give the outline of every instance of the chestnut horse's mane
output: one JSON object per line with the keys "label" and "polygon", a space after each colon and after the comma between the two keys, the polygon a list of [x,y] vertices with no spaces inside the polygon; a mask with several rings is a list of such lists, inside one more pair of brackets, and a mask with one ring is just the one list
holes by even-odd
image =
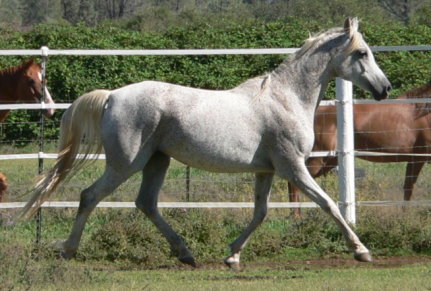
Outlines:
{"label": "chestnut horse's mane", "polygon": [[403,94],[399,96],[399,99],[403,98],[407,99],[418,98],[431,98],[431,79],[430,81],[422,86],[408,91]]}
{"label": "chestnut horse's mane", "polygon": [[[422,86],[408,91],[398,97],[398,99],[405,99],[426,98],[431,98],[431,80]],[[430,113],[431,113],[431,103],[416,103],[415,105],[414,103],[415,109],[415,119],[422,117]]]}
{"label": "chestnut horse's mane", "polygon": [[5,68],[0,70],[0,76],[13,75],[18,72],[25,69],[29,68],[32,64],[35,64],[34,59],[30,59],[30,60],[24,62],[16,66]]}

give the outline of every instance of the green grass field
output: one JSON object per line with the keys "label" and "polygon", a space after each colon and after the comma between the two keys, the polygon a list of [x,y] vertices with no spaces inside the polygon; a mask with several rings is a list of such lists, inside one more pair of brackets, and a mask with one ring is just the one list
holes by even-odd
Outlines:
{"label": "green grass field", "polygon": [[42,239],[39,245],[35,243],[35,221],[20,223],[14,228],[0,225],[0,281],[4,290],[220,290],[228,289],[253,290],[428,290],[431,286],[431,213],[401,213],[386,211],[386,216],[360,212],[361,225],[357,227],[357,233],[372,252],[376,262],[369,264],[355,262],[346,249],[338,229],[321,210],[305,211],[301,220],[290,219],[287,210],[271,210],[268,218],[252,237],[242,256],[242,272],[230,270],[221,262],[227,254],[227,246],[242,230],[250,216],[250,210],[193,210],[189,211],[163,210],[164,216],[184,238],[197,260],[199,267],[195,269],[181,264],[172,256],[165,240],[142,214],[135,210],[119,210],[97,209],[89,220],[76,258],[70,261],[60,260],[53,246],[57,240],[66,238],[74,217],[75,209],[43,210]]}
{"label": "green grass field", "polygon": [[[362,240],[371,250],[377,261],[372,264],[359,264],[353,261],[336,226],[328,216],[318,209],[303,210],[301,219],[294,220],[289,209],[271,209],[267,219],[251,238],[242,255],[243,271],[235,272],[224,267],[222,260],[227,253],[227,245],[240,233],[251,217],[251,209],[201,210],[163,209],[163,215],[184,238],[201,267],[194,269],[181,265],[171,255],[167,243],[143,214],[133,209],[97,209],[88,221],[77,257],[71,261],[60,260],[52,247],[55,240],[66,239],[77,209],[43,209],[42,239],[39,244],[34,243],[36,226],[34,221],[20,223],[13,229],[6,225],[14,210],[0,210],[0,290],[154,290],[216,290],[235,289],[244,290],[431,290],[431,213],[429,208],[423,207],[404,209],[397,207],[359,207],[356,231]],[[214,174],[191,169],[190,201],[253,201],[253,174]],[[405,164],[375,164],[357,160],[356,166],[365,170],[366,175],[356,181],[357,200],[401,200]],[[16,160],[12,161],[0,161],[0,169],[9,176],[10,189],[7,201],[25,201],[37,175],[37,160]],[[80,173],[58,191],[52,200],[78,200],[80,191],[102,174],[104,161],[98,161]],[[160,201],[186,201],[185,166],[173,160],[160,197]],[[108,197],[107,201],[134,201],[141,178],[138,173]],[[430,200],[429,166],[426,166],[418,181],[413,197],[417,200]],[[274,183],[271,201],[287,201],[287,182],[277,178]],[[335,175],[317,179],[319,183],[337,200],[337,179]],[[46,170],[53,164],[54,160],[44,160]],[[14,153],[15,148],[3,149],[3,153]],[[34,146],[19,152],[35,152]],[[47,153],[56,151],[48,148]]]}
{"label": "green grass field", "polygon": [[365,290],[427,290],[431,287],[430,276],[431,263],[423,264],[424,263],[411,266],[386,269],[367,267],[336,266],[335,268],[317,267],[309,267],[301,265],[251,266],[242,272],[238,273],[223,269],[215,268],[192,270],[166,270],[144,271],[114,272],[110,283],[104,284],[89,284],[89,288],[99,290],[109,289],[114,290],[173,290],[230,290]]}
{"label": "green grass field", "polygon": [[[2,284],[5,289],[16,290],[179,290],[290,290],[396,290],[430,290],[431,262],[419,262],[400,265],[368,264],[362,265],[347,261],[341,261],[326,265],[322,264],[314,265],[306,262],[280,263],[251,263],[246,265],[243,271],[238,272],[230,270],[221,265],[204,266],[194,269],[186,267],[164,268],[150,270],[138,269],[117,268],[110,266],[104,266],[96,262],[83,264],[76,262],[53,261],[53,262],[39,262],[27,267],[33,270],[24,270],[20,280],[13,280],[14,277],[4,279]],[[41,272],[36,275],[31,272]]]}

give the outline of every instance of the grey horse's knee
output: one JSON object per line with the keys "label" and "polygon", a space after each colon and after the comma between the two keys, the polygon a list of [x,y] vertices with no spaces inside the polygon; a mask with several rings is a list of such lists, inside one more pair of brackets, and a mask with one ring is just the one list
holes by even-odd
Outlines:
{"label": "grey horse's knee", "polygon": [[80,208],[86,208],[96,206],[94,205],[98,203],[98,201],[93,193],[92,195],[91,187],[88,188],[83,190],[80,195]]}
{"label": "grey horse's knee", "polygon": [[146,202],[147,201],[141,199],[137,199],[135,202],[136,207],[143,212],[146,216],[150,218],[156,216],[158,212],[156,204],[155,207],[152,203]]}

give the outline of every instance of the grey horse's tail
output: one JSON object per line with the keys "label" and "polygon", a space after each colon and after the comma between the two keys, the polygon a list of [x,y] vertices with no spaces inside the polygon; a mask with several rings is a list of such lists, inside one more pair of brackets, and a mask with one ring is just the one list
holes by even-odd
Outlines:
{"label": "grey horse's tail", "polygon": [[102,151],[101,134],[101,120],[103,113],[110,91],[104,90],[95,90],[79,97],[66,111],[63,115],[61,123],[59,155],[53,168],[46,173],[33,189],[31,197],[27,203],[19,214],[19,218],[30,217],[34,215],[36,211],[50,196],[61,182],[69,175],[69,178],[87,163],[92,155],[98,156]]}

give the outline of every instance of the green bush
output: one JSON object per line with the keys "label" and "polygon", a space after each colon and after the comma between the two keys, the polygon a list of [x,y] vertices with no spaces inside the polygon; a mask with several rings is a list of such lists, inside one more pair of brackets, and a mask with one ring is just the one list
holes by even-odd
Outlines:
{"label": "green bush", "polygon": [[[113,210],[112,212],[104,212],[104,217],[101,225],[91,233],[87,241],[83,242],[82,247],[79,251],[78,258],[82,260],[105,260],[121,264],[125,264],[144,265],[148,267],[156,266],[165,263],[169,260],[169,247],[166,241],[151,222],[147,219],[138,210],[132,211]],[[97,218],[101,218],[98,214]]]}
{"label": "green bush", "polygon": [[[202,20],[194,22],[187,26],[170,28],[160,32],[144,33],[112,26],[106,24],[95,27],[41,24],[26,32],[14,32],[3,28],[0,37],[0,46],[4,49],[37,49],[44,45],[54,49],[174,49],[197,48],[252,48],[299,47],[310,31],[315,32],[328,28],[328,24],[320,24],[314,21],[288,18],[283,21],[265,23],[256,20],[238,23],[228,22],[223,26],[210,26]],[[246,79],[262,74],[275,68],[287,56],[273,55],[257,55],[225,56],[146,56],[51,56],[47,65],[50,91],[57,102],[70,102],[85,92],[98,88],[112,89],[131,83],[151,79],[210,89],[226,89],[237,85]],[[428,65],[431,61],[431,55],[427,52],[376,53],[377,60],[392,82],[395,95],[423,84],[429,80],[430,76]],[[431,28],[427,26],[404,26],[393,22],[383,26],[363,21],[361,28],[369,45],[411,45],[428,44]],[[15,121],[38,121],[38,114],[32,111],[29,115],[15,110],[10,117]],[[24,124],[21,130],[25,140],[35,139],[39,132],[38,128]],[[9,127],[2,134],[1,140],[10,141],[19,137],[17,130]],[[16,65],[24,58],[0,57],[0,67]],[[55,138],[58,134],[58,128],[53,128],[47,134],[47,138]],[[328,98],[334,97],[334,88],[332,84],[327,93]],[[53,118],[57,125],[61,111]],[[364,92],[357,90],[358,97],[365,97]]]}
{"label": "green bush", "polygon": [[[139,210],[110,210],[98,212],[87,228],[83,242],[78,252],[77,260],[100,260],[128,266],[139,266],[151,268],[163,265],[179,264],[176,259],[170,252],[169,246],[165,239],[145,216]],[[295,253],[307,252],[321,257],[350,255],[345,245],[344,237],[332,219],[320,209],[311,209],[303,211],[301,219],[288,218],[283,214],[270,215],[252,235],[242,254],[242,261],[267,260],[277,258],[289,260],[296,259]],[[404,211],[398,208],[377,212],[365,208],[359,212],[357,226],[355,230],[361,240],[371,251],[373,255],[381,256],[423,254],[431,255],[431,216],[429,211]],[[163,215],[177,233],[182,237],[199,264],[218,263],[229,253],[228,244],[238,237],[251,219],[251,212],[247,211],[200,210],[170,209],[163,211]]]}
{"label": "green bush", "polygon": [[64,281],[70,281],[70,288],[78,289],[81,283],[88,282],[94,280],[93,275],[81,268],[71,268],[69,262],[58,259],[56,253],[52,251],[51,245],[44,243],[35,245],[30,242],[23,243],[11,239],[6,243],[2,241],[0,249],[0,278],[2,290],[29,290],[34,288],[34,286],[52,286],[56,289],[54,286],[63,284]]}
{"label": "green bush", "polygon": [[[99,209],[89,218],[75,262],[97,261],[101,265],[113,264],[120,267],[135,268],[153,268],[180,264],[170,252],[168,243],[151,222],[138,210]],[[242,262],[262,260],[284,260],[311,259],[319,257],[328,257],[351,256],[345,245],[344,239],[339,229],[329,216],[320,209],[311,209],[302,211],[302,219],[289,218],[284,210],[270,215],[252,235],[242,254]],[[23,284],[30,284],[35,280],[41,280],[40,276],[36,278],[29,277],[33,272],[26,273],[29,269],[39,268],[47,281],[50,277],[74,276],[87,280],[89,275],[78,271],[72,275],[63,273],[62,264],[68,263],[56,260],[58,254],[54,251],[53,242],[67,237],[76,211],[52,210],[43,212],[42,243],[34,244],[34,222],[20,224],[13,229],[0,225],[1,234],[0,239],[0,280],[11,274],[20,273]],[[361,240],[375,256],[409,255],[431,255],[431,214],[429,210],[412,209],[404,211],[400,208],[388,208],[377,212],[371,208],[359,209],[357,226],[355,230]],[[163,215],[185,242],[194,255],[198,264],[221,263],[223,258],[228,254],[228,244],[238,237],[251,219],[251,210],[165,209]]]}
{"label": "green bush", "polygon": [[[165,239],[152,223],[139,211],[117,211],[107,213],[106,223],[92,233],[88,240],[79,251],[79,258],[85,260],[102,259],[123,264],[124,262],[139,265],[144,265],[148,267],[160,266],[160,264],[172,263],[173,258],[170,254],[170,248]],[[220,258],[224,253],[226,246],[224,231],[221,225],[221,221],[214,212],[210,211],[172,209],[163,211],[166,218],[180,236],[182,236],[187,245],[199,261],[207,262]]]}
{"label": "green bush", "polygon": [[402,250],[407,253],[426,253],[431,254],[431,226],[429,222],[431,218],[431,212],[427,210],[418,211],[414,209],[405,209],[398,208],[394,209],[387,209],[379,211],[379,215],[375,215],[371,210],[361,211],[357,231],[362,240],[377,254],[384,255],[396,254]]}

